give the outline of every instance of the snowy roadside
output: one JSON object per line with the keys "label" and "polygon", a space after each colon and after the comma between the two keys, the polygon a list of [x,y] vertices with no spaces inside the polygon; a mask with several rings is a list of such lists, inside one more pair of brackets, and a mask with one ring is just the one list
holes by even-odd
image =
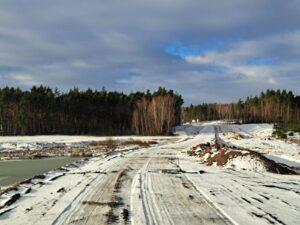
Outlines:
{"label": "snowy roadside", "polygon": [[300,145],[298,144],[276,139],[272,135],[272,129],[273,125],[269,124],[247,124],[243,125],[235,125],[219,126],[219,136],[227,145],[232,146],[240,147],[252,150],[261,153],[263,153],[266,157],[279,163],[286,164],[286,165],[300,169]]}
{"label": "snowy roadside", "polygon": [[[179,164],[181,169],[188,172],[186,176],[202,194],[235,224],[255,224],[259,225],[266,224],[298,224],[300,217],[300,194],[299,190],[300,186],[300,176],[296,175],[284,175],[267,172],[265,166],[254,158],[241,156],[246,152],[236,150],[242,155],[234,159],[230,159],[224,166],[218,166],[215,162],[210,166],[206,166],[208,154],[204,152],[203,157],[189,156],[184,152],[179,153]],[[208,143],[213,143],[215,139],[214,127],[219,134],[220,140],[224,142],[228,145],[249,149],[263,153],[267,153],[260,148],[267,139],[270,143],[268,152],[265,156],[279,163],[285,164],[294,167],[298,166],[297,158],[293,153],[299,153],[299,147],[282,141],[270,138],[272,130],[272,125],[265,124],[238,125],[214,123],[213,122],[208,125],[186,125],[188,129],[186,134],[195,136],[191,142],[190,150],[192,146],[199,146],[200,152],[205,150]],[[218,153],[216,148],[212,153],[212,157]],[[288,162],[284,161],[284,157],[289,158]],[[289,148],[295,148],[290,153]],[[191,163],[192,158],[196,163]],[[191,129],[195,132],[190,133]],[[273,158],[277,155],[278,159]],[[201,172],[200,175],[196,172]]]}
{"label": "snowy roadside", "polygon": [[[78,161],[56,169],[40,175],[36,175],[31,178],[21,181],[18,183],[0,191],[0,216],[0,220],[7,217],[7,213],[16,208],[22,201],[26,201],[25,213],[31,211],[33,205],[36,206],[43,203],[42,201],[50,202],[59,212],[59,206],[55,205],[61,194],[70,191],[69,194],[72,198],[76,198],[89,184],[94,179],[100,174],[105,174],[105,171],[99,170],[99,166],[116,158],[121,158],[126,154],[133,152],[137,148],[124,148],[106,155],[105,153],[89,159],[83,159]],[[34,198],[30,200],[27,197],[34,193]]]}

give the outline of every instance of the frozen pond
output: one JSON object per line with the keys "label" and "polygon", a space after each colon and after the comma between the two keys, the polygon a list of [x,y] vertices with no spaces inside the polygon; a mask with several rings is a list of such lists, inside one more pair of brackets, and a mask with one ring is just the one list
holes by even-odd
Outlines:
{"label": "frozen pond", "polygon": [[76,161],[80,160],[80,158],[65,157],[56,157],[54,158],[49,158],[30,160],[14,160],[0,161],[0,187],[8,186],[16,182],[21,181],[32,176],[42,174],[49,171],[54,169]]}

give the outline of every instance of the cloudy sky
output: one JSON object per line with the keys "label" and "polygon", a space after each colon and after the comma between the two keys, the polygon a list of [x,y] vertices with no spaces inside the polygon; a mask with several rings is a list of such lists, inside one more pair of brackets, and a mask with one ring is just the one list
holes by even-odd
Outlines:
{"label": "cloudy sky", "polygon": [[94,89],[104,86],[109,90],[117,90],[126,92],[149,89],[154,91],[159,85],[175,90],[183,95],[186,104],[206,102],[230,102],[250,95],[254,95],[267,88],[291,90],[300,95],[300,1],[296,0],[229,0],[225,1],[217,0],[148,0],[29,0],[0,0],[0,86],[17,86],[26,89],[34,85],[43,84],[63,90],[76,86],[82,89],[90,87]]}

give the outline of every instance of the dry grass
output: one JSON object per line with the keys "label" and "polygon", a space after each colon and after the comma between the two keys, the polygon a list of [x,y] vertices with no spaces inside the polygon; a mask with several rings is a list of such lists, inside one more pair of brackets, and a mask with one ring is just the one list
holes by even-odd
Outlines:
{"label": "dry grass", "polygon": [[13,185],[0,191],[0,196],[3,194],[7,193],[11,191],[18,191],[19,183],[17,183]]}
{"label": "dry grass", "polygon": [[92,152],[89,149],[85,148],[71,148],[73,149],[69,149],[68,152],[69,153],[71,157],[83,157],[88,158],[93,156]]}
{"label": "dry grass", "polygon": [[114,140],[110,138],[109,139],[102,141],[92,141],[89,145],[89,146],[98,147],[104,147],[108,149],[115,149],[118,147],[128,146],[132,145],[136,145],[142,147],[148,147],[154,144],[158,144],[157,143],[156,141],[146,141],[131,139],[123,141],[124,140]]}
{"label": "dry grass", "polygon": [[129,146],[148,147],[158,143],[155,141],[145,141],[133,139],[123,140],[115,140],[111,138],[107,138],[106,140],[100,141],[93,141],[88,144],[84,146],[74,146],[70,147],[64,146],[48,147],[38,150],[11,151],[0,151],[0,157],[7,160],[14,159],[37,159],[54,156],[63,156],[80,157],[84,157],[88,158],[93,156],[94,153],[105,152],[110,152],[114,151],[118,148]]}
{"label": "dry grass", "polygon": [[90,146],[99,147],[103,147],[107,149],[112,150],[116,149],[118,145],[118,141],[116,140],[111,139],[113,138],[109,138],[103,141],[93,141],[88,145]]}
{"label": "dry grass", "polygon": [[150,146],[158,143],[155,141],[149,141],[134,140],[130,140],[126,141],[120,144],[125,146],[130,145],[137,145],[141,147],[150,147]]}

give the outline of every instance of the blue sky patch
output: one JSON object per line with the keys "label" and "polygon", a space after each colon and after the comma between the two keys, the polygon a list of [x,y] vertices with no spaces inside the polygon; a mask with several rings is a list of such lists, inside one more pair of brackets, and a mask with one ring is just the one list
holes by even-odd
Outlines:
{"label": "blue sky patch", "polygon": [[206,41],[199,45],[186,45],[179,41],[173,42],[167,46],[164,50],[166,53],[175,56],[185,59],[184,58],[191,56],[195,56],[203,54],[206,52],[217,52],[220,50],[222,43],[220,40],[215,39],[211,39],[211,40]]}
{"label": "blue sky patch", "polygon": [[171,54],[169,55],[177,56],[181,58],[184,58],[190,56],[194,56],[199,55],[200,51],[199,50],[196,46],[185,46],[180,42],[173,42],[164,49],[166,53]]}

